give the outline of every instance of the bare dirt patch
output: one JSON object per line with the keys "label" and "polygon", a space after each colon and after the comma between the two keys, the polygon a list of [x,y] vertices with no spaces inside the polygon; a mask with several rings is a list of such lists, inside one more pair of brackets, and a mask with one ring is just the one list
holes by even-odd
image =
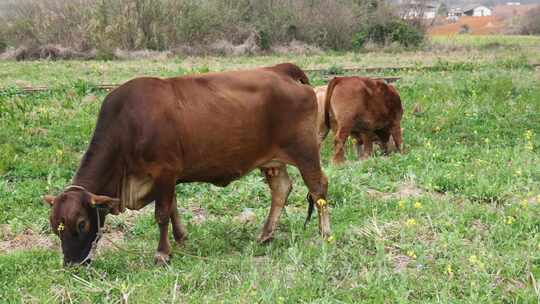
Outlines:
{"label": "bare dirt patch", "polygon": [[0,253],[10,253],[16,251],[30,250],[37,249],[52,249],[59,248],[58,243],[51,238],[46,235],[40,234],[35,232],[30,229],[26,229],[23,233],[16,236],[10,239],[0,241]]}
{"label": "bare dirt patch", "polygon": [[392,258],[393,265],[394,263],[394,268],[395,272],[399,272],[397,273],[404,271],[413,260],[412,258],[406,255],[397,255]]}
{"label": "bare dirt patch", "polygon": [[463,16],[458,21],[436,26],[432,27],[428,30],[428,34],[433,35],[448,35],[459,34],[462,27],[467,26],[470,34],[477,35],[495,34],[504,32],[505,28],[505,23],[503,19],[495,16],[473,17],[467,16]]}
{"label": "bare dirt patch", "polygon": [[192,213],[192,217],[190,221],[191,224],[196,225],[200,225],[207,221],[209,219],[209,215],[207,211],[203,208],[199,206],[190,206],[189,208],[184,210]]}
{"label": "bare dirt patch", "polygon": [[0,240],[6,240],[12,237],[13,235],[11,228],[8,224],[1,224],[0,227]]}
{"label": "bare dirt patch", "polygon": [[[2,225],[0,228],[0,233],[2,241],[0,241],[0,253],[11,253],[17,251],[26,251],[39,249],[50,250],[60,250],[60,243],[58,237],[52,234],[46,234],[38,233],[30,229],[25,230],[22,234],[16,235],[12,234],[9,225]],[[118,216],[113,220],[108,217],[104,230],[104,234],[98,245],[98,253],[114,248],[118,250],[118,245],[123,242],[126,229],[133,226],[134,220],[140,215],[135,215],[133,211],[128,211]]]}
{"label": "bare dirt patch", "polygon": [[253,210],[249,208],[246,208],[238,215],[233,218],[233,221],[238,223],[241,224],[255,224],[257,221],[257,217]]}
{"label": "bare dirt patch", "polygon": [[108,250],[112,248],[116,249],[120,249],[119,246],[124,240],[124,232],[120,231],[113,231],[105,233],[104,234],[102,238],[99,243],[98,248],[97,247],[98,254],[100,254],[106,250]]}

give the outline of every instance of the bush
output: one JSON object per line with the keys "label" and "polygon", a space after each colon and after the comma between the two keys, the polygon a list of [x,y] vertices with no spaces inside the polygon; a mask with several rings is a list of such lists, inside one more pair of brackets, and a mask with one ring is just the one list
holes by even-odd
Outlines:
{"label": "bush", "polygon": [[464,24],[462,25],[461,25],[458,33],[461,34],[467,34],[471,32],[469,31],[471,31],[469,26],[467,25],[469,24]]}
{"label": "bush", "polygon": [[[78,52],[91,53],[102,59],[113,59],[113,50],[174,50],[181,52],[210,54],[217,50],[230,49],[235,53],[272,50],[276,46],[287,47],[300,41],[314,49],[321,48],[339,50],[348,50],[354,45],[363,45],[366,39],[376,41],[382,45],[388,41],[407,46],[417,44],[421,37],[416,28],[397,20],[395,9],[383,0],[360,1],[356,0],[271,0],[111,0],[5,0],[7,4],[4,14],[0,15],[0,22],[3,26],[0,35],[6,44],[15,48],[24,47],[32,49],[47,45],[60,46]],[[254,34],[256,38],[257,48],[252,45]],[[224,47],[212,49],[218,43]],[[355,34],[358,28],[362,30]]]}
{"label": "bush", "polygon": [[352,44],[356,48],[362,48],[368,41],[379,45],[386,45],[390,43],[397,43],[405,47],[415,47],[420,45],[424,39],[424,31],[405,22],[397,19],[394,19],[393,21],[382,23],[373,24],[366,26],[354,35]]}
{"label": "bush", "polygon": [[520,33],[527,35],[540,35],[540,6],[529,11],[522,21]]}

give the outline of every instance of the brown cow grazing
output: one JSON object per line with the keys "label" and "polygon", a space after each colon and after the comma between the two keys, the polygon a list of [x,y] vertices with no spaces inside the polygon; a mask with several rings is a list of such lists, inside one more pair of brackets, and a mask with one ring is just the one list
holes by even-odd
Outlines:
{"label": "brown cow grazing", "polygon": [[323,105],[320,98],[322,94],[319,88],[319,117],[321,113],[321,107],[324,108],[325,120],[326,124],[318,123],[319,143],[325,138],[330,127],[333,131],[335,136],[334,141],[334,147],[333,164],[339,164],[344,162],[344,146],[349,135],[353,136],[357,141],[356,145],[359,158],[366,159],[372,152],[373,141],[379,141],[384,152],[388,153],[388,143],[391,135],[395,143],[397,151],[401,153],[402,137],[402,132],[400,124],[403,112],[401,101],[397,89],[381,80],[376,80],[364,77],[336,77],[329,82],[325,95]]}
{"label": "brown cow grazing", "polygon": [[179,183],[204,182],[224,186],[257,168],[263,171],[272,193],[272,202],[269,214],[258,240],[264,242],[271,238],[292,186],[285,165],[292,165],[298,168],[308,189],[308,220],[315,201],[319,216],[319,231],[324,237],[330,234],[329,212],[326,204],[327,180],[321,169],[316,131],[312,128],[316,120],[316,98],[311,87],[298,83],[297,74],[287,77],[289,69],[269,68],[162,79],[156,78],[137,78],[124,84],[109,94],[103,102],[92,139],[70,186],[57,196],[45,196],[45,200],[52,208],[50,223],[54,232],[60,237],[65,264],[80,264],[88,261],[99,239],[107,213],[118,214],[126,209],[137,210],[155,201],[155,216],[160,230],[160,238],[155,257],[156,264],[166,263],[170,257],[171,249],[168,239],[168,227],[171,222],[174,240],[180,244],[186,237],[186,231],[179,219],[174,186]]}

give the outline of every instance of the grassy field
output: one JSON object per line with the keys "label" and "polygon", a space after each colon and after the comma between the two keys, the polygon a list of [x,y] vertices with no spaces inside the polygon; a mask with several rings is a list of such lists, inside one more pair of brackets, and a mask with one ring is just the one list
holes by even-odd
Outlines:
{"label": "grassy field", "polygon": [[[354,302],[389,303],[493,303],[537,303],[540,299],[540,79],[540,73],[526,64],[529,54],[499,50],[487,53],[482,59],[466,58],[469,64],[454,64],[459,55],[451,54],[437,60],[444,69],[429,71],[401,71],[398,86],[405,108],[403,122],[406,153],[402,155],[378,156],[362,162],[356,160],[350,146],[348,152],[349,163],[339,168],[329,166],[331,139],[327,139],[322,152],[325,171],[328,175],[334,242],[325,242],[318,238],[316,220],[304,231],[303,222],[306,212],[305,189],[297,171],[291,168],[294,187],[274,240],[269,245],[259,245],[255,240],[269,207],[269,192],[259,173],[255,172],[225,188],[201,184],[178,185],[177,194],[183,220],[188,224],[189,238],[184,246],[174,248],[171,266],[157,269],[152,262],[158,236],[151,205],[140,212],[107,219],[108,236],[115,239],[115,245],[106,245],[90,267],[63,269],[56,239],[48,227],[48,210],[39,199],[45,193],[57,193],[69,182],[89,140],[104,93],[93,90],[91,84],[103,81],[120,81],[143,74],[164,76],[271,63],[286,60],[298,62],[304,66],[345,66],[356,63],[375,66],[361,54],[333,54],[316,57],[190,58],[172,61],[1,63],[0,86],[14,87],[18,82],[55,85],[57,90],[30,95],[23,94],[12,88],[0,91],[0,251],[0,302],[159,303],[239,303],[350,303]],[[392,58],[389,66],[421,55],[411,54],[378,54],[375,61]],[[241,223],[235,218],[248,208],[256,214],[256,222]],[[320,75],[311,75],[315,84],[323,84]]]}
{"label": "grassy field", "polygon": [[103,83],[121,83],[134,77],[143,75],[164,77],[184,74],[256,67],[290,61],[309,69],[338,69],[342,67],[388,67],[437,65],[441,63],[486,65],[503,64],[510,62],[519,62],[540,63],[540,38],[532,36],[475,36],[461,35],[450,37],[432,37],[423,50],[407,51],[391,48],[359,53],[350,52],[344,53],[327,53],[316,55],[309,55],[234,57],[186,57],[103,62],[105,61],[70,61],[59,64],[53,61],[26,62],[0,61],[0,88],[45,85],[62,88],[88,83],[92,84]]}
{"label": "grassy field", "polygon": [[526,47],[533,47],[537,48],[540,47],[540,36],[529,36],[507,35],[483,35],[485,36],[461,34],[463,35],[437,35],[430,37],[432,43],[438,45],[462,47],[483,48],[495,47],[495,46],[515,48]]}

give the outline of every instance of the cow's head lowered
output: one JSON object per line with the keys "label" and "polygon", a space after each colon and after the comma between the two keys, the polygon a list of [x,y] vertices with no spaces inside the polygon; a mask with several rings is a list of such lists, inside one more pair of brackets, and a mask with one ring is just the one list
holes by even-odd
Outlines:
{"label": "cow's head lowered", "polygon": [[98,241],[98,231],[103,224],[107,213],[113,213],[117,214],[119,210],[119,200],[104,196],[92,194],[82,187],[74,186],[69,187],[56,197],[48,195],[43,197],[46,204],[52,207],[50,215],[50,222],[52,230],[59,236],[64,257],[64,265],[84,264],[90,261],[93,243]]}

